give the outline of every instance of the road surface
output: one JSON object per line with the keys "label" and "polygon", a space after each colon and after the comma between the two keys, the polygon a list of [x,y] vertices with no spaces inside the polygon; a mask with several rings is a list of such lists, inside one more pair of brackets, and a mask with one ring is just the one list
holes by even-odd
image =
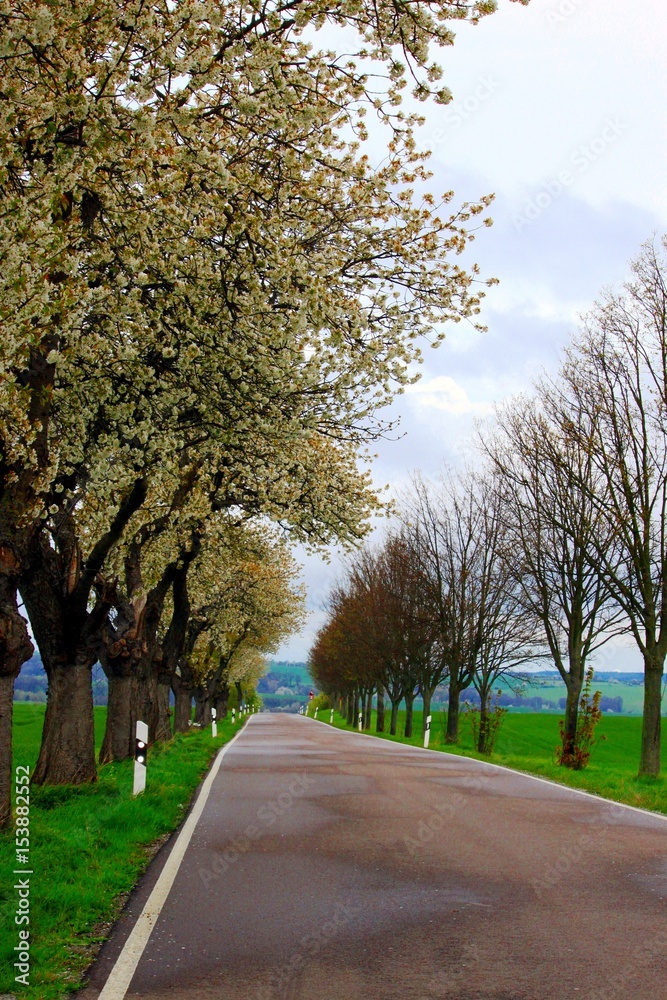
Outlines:
{"label": "road surface", "polygon": [[200,795],[200,815],[179,867],[175,837],[158,855],[93,968],[84,1000],[280,1000],[575,1000],[664,1000],[667,996],[667,821],[484,763],[343,732],[303,717],[264,714],[251,717]]}

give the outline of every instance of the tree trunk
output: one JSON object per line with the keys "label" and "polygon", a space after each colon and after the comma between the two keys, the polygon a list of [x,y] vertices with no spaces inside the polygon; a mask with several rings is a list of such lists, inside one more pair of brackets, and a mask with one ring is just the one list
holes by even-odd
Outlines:
{"label": "tree trunk", "polygon": [[148,725],[149,733],[149,745],[156,741],[159,720],[158,699],[158,679],[161,662],[160,654],[154,650],[152,655],[157,656],[155,660],[149,655],[145,657],[139,665],[133,678],[132,693],[132,710],[134,717],[143,721]]}
{"label": "tree trunk", "polygon": [[155,741],[169,741],[172,737],[171,712],[170,705],[171,677],[166,680],[162,675],[158,678],[157,691],[157,727],[155,737]]}
{"label": "tree trunk", "polygon": [[449,692],[449,699],[447,719],[447,727],[446,731],[445,742],[449,744],[454,744],[458,742],[459,721],[460,699],[460,686],[452,684],[450,679]]}
{"label": "tree trunk", "polygon": [[[196,636],[192,629],[190,600],[188,590],[188,572],[190,567],[200,550],[201,540],[198,533],[194,533],[191,538],[192,544],[188,552],[181,551],[181,559],[175,573],[172,585],[172,594],[173,602],[171,619],[162,643],[157,692],[158,717],[156,739],[162,741],[171,740],[172,732],[169,697],[177,671],[190,675],[186,680],[192,680],[187,657],[193,650]],[[187,727],[188,718],[179,720],[179,725]],[[174,731],[176,731],[176,712],[174,710]]]}
{"label": "tree trunk", "polygon": [[369,688],[366,693],[365,697],[364,712],[363,727],[366,731],[371,729],[373,690],[374,689]]}
{"label": "tree trunk", "polygon": [[359,694],[359,690],[355,688],[353,699],[353,724],[355,728],[358,728],[358,718],[360,710],[359,704],[360,702]]}
{"label": "tree trunk", "polygon": [[377,690],[377,705],[376,728],[376,733],[384,733],[385,715],[385,711],[384,690],[381,684]]}
{"label": "tree trunk", "polygon": [[46,538],[41,538],[35,545],[28,569],[21,579],[21,594],[28,612],[48,680],[47,701],[39,755],[32,779],[35,784],[79,784],[96,780],[92,678],[92,667],[99,655],[101,618],[108,609],[103,600],[93,612],[62,593],[62,568]]}
{"label": "tree trunk", "polygon": [[579,705],[583,683],[583,674],[578,675],[570,671],[567,683],[567,692],[562,746],[564,762],[573,758],[577,729]]}
{"label": "tree trunk", "polygon": [[133,757],[136,732],[136,720],[132,714],[132,690],[133,678],[129,675],[119,675],[105,669],[108,682],[108,693],[107,716],[104,739],[100,750],[99,759],[100,764],[124,760]]}
{"label": "tree trunk", "polygon": [[645,656],[644,699],[641,750],[639,776],[659,777],[661,768],[661,711],[662,679],[664,667],[664,658],[657,653],[653,657]]}
{"label": "tree trunk", "polygon": [[96,769],[94,749],[94,721],[92,691],[92,664],[87,657],[84,661],[65,666],[52,666],[47,670],[49,689],[40,753],[33,776],[33,782],[38,785],[49,784],[79,784],[96,780]]}
{"label": "tree trunk", "polygon": [[187,732],[190,727],[192,712],[192,687],[188,679],[181,674],[175,673],[172,679],[172,689],[174,693],[175,704],[174,707],[174,733],[180,733]]}
{"label": "tree trunk", "polygon": [[227,684],[224,684],[215,694],[213,701],[214,707],[216,708],[217,718],[220,719],[227,717],[228,710],[229,688]]}
{"label": "tree trunk", "polygon": [[480,692],[480,716],[477,749],[479,753],[485,754],[489,752],[489,725],[490,721],[489,714],[489,693],[487,689],[483,688]]}
{"label": "tree trunk", "polygon": [[195,689],[195,724],[205,727],[211,724],[211,704],[208,692],[201,688]]}
{"label": "tree trunk", "polygon": [[9,828],[12,821],[12,786],[13,782],[12,761],[12,731],[14,676],[4,674],[0,674],[0,830]]}
{"label": "tree trunk", "polygon": [[350,692],[346,697],[346,720],[347,724],[351,726],[354,725],[354,700],[353,696]]}
{"label": "tree trunk", "polygon": [[13,573],[7,571],[17,564],[6,547],[0,546],[0,643],[0,830],[8,828],[11,824],[12,758],[12,734],[14,682],[24,662],[32,656],[34,648],[29,638],[26,622],[18,611],[16,582]]}
{"label": "tree trunk", "polygon": [[413,731],[413,715],[414,693],[409,693],[405,695],[406,708],[406,712],[404,732],[404,738],[411,738]]}
{"label": "tree trunk", "polygon": [[397,731],[397,720],[400,703],[402,698],[397,699],[399,700],[391,699],[392,708],[391,708],[390,731],[390,735],[396,735]]}
{"label": "tree trunk", "polygon": [[41,748],[33,779],[36,784],[82,783],[96,780],[91,666],[102,656],[103,636],[110,610],[117,602],[116,585],[104,581],[101,574],[107,556],[120,539],[127,524],[146,497],[146,482],[139,479],[123,500],[108,530],[99,539],[84,560],[73,513],[60,512],[52,532],[44,531],[33,539],[26,570],[21,578],[20,591],[27,609],[48,679],[48,694]]}
{"label": "tree trunk", "polygon": [[[141,682],[138,673],[142,655],[142,640],[141,617],[136,621],[135,610],[130,602],[123,602],[116,624],[105,627],[100,659],[108,684],[108,699],[105,732],[99,756],[100,764],[129,759],[134,755],[137,720],[148,721],[136,713],[135,706],[137,699],[134,688]],[[149,730],[149,738],[153,739],[153,733]]]}

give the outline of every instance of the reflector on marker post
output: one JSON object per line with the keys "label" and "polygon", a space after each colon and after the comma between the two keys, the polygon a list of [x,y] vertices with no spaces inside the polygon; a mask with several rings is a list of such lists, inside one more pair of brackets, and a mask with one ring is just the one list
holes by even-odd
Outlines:
{"label": "reflector on marker post", "polygon": [[217,728],[216,717],[217,713],[215,708],[211,708],[212,728],[212,737],[215,738],[217,737]]}
{"label": "reflector on marker post", "polygon": [[135,796],[143,792],[146,786],[146,773],[148,730],[147,724],[141,721],[136,722],[135,756],[133,794]]}
{"label": "reflector on marker post", "polygon": [[428,748],[429,744],[430,737],[430,733],[431,715],[428,715],[426,719],[426,725],[424,737],[424,748]]}

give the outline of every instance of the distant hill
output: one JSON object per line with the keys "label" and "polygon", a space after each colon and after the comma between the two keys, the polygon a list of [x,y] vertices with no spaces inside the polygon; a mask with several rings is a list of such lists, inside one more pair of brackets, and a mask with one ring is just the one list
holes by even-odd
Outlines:
{"label": "distant hill", "polygon": [[[594,671],[594,682],[611,683],[618,683],[624,685],[638,685],[643,686],[644,680],[643,672]],[[561,678],[557,671],[546,671],[540,671],[532,672],[528,675],[523,675],[531,678],[551,680],[561,682]]]}
{"label": "distant hill", "polygon": [[[269,701],[276,703],[276,707],[295,704],[294,712],[306,700],[312,687],[312,681],[308,675],[307,664],[303,662],[269,661],[269,673],[259,681],[258,692],[269,696]],[[14,701],[45,703],[48,681],[40,656],[36,654],[24,664],[15,683]],[[106,705],[108,696],[108,684],[100,664],[96,664],[93,669],[93,697],[95,705]]]}
{"label": "distant hill", "polygon": [[[37,654],[24,663],[14,685],[14,701],[45,703],[48,681],[40,656]],[[108,686],[106,678],[100,664],[96,664],[93,668],[93,700],[95,705],[106,705],[108,697]]]}
{"label": "distant hill", "polygon": [[301,679],[304,682],[310,682],[307,663],[303,662],[280,661],[268,660],[269,673]]}
{"label": "distant hill", "polygon": [[308,700],[309,691],[314,690],[313,682],[308,673],[307,664],[302,662],[277,661],[269,660],[268,665],[268,671],[258,682],[257,691],[261,696],[265,707],[275,711],[296,712],[300,706]]}

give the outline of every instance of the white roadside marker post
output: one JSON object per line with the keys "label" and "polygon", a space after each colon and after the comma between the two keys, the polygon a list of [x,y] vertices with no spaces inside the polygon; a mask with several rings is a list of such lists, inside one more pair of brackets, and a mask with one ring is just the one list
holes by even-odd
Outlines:
{"label": "white roadside marker post", "polygon": [[314,719],[317,719],[318,711],[318,707],[316,707],[314,713]]}
{"label": "white roadside marker post", "polygon": [[136,726],[135,751],[134,779],[133,786],[133,796],[136,796],[144,791],[146,786],[146,772],[147,752],[148,728],[147,724],[141,721],[137,721]]}
{"label": "white roadside marker post", "polygon": [[232,725],[234,725],[236,721],[236,717],[235,716],[236,712],[235,708],[232,708],[231,713],[231,717]]}
{"label": "white roadside marker post", "polygon": [[430,737],[430,733],[431,715],[428,715],[426,719],[426,727],[424,737],[424,748],[428,748],[429,744]]}
{"label": "white roadside marker post", "polygon": [[332,707],[330,714],[330,724],[333,724],[334,713],[334,709]]}
{"label": "white roadside marker post", "polygon": [[362,720],[363,716],[361,710],[358,714],[358,731],[361,732],[362,730]]}
{"label": "white roadside marker post", "polygon": [[217,737],[217,728],[216,717],[217,713],[215,708],[211,708],[212,730],[212,737],[215,738]]}

